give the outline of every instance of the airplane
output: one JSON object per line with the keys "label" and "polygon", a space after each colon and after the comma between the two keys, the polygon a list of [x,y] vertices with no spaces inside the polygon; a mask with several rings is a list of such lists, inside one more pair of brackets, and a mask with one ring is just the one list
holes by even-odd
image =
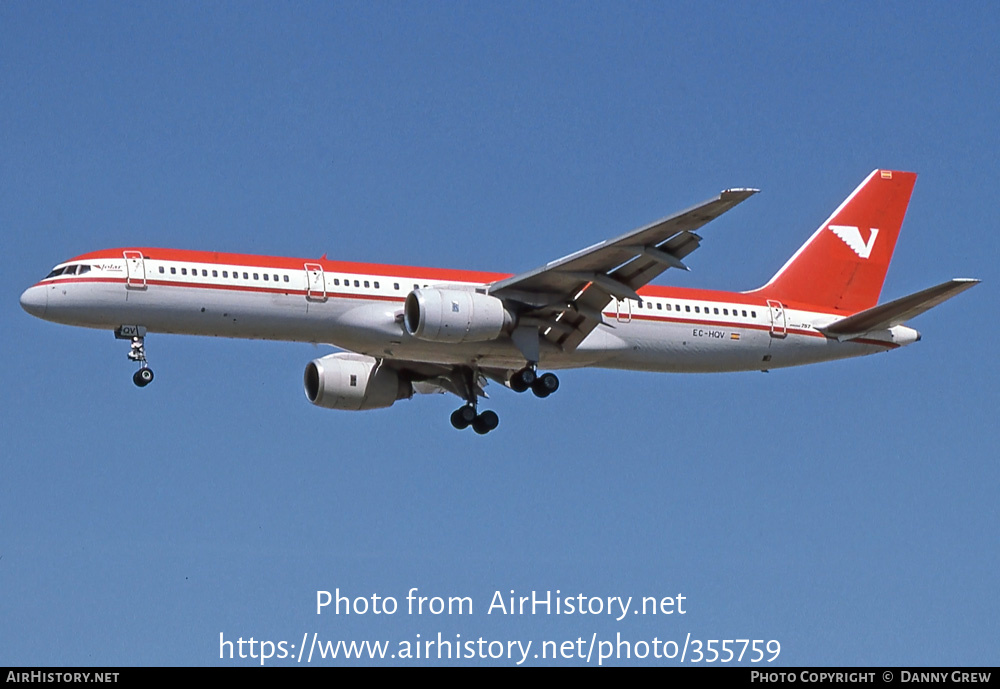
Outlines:
{"label": "airplane", "polygon": [[704,202],[613,239],[603,241],[517,275],[335,261],[139,247],[110,249],[81,255],[60,264],[19,298],[27,313],[57,323],[108,330],[131,343],[128,358],[139,365],[132,381],[141,388],[153,381],[144,345],[148,333],[168,333],[328,344],[343,350],[308,362],[304,375],[305,397],[319,407],[346,410],[384,409],[417,393],[450,392],[465,402],[451,414],[452,426],[485,435],[499,426],[497,413],[478,409],[488,381],[544,399],[561,385],[553,370],[587,367],[664,372],[762,371],[884,352],[919,341],[921,334],[903,323],[979,283],[977,279],[955,279],[880,305],[878,301],[917,174],[876,168],[765,285],[743,293],[649,285],[667,269],[688,270],[685,260],[700,244],[699,228],[757,193],[758,189],[731,188]]}

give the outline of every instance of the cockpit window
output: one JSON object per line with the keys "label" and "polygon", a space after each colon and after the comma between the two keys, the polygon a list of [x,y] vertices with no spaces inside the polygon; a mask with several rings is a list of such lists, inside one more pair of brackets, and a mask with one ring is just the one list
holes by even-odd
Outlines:
{"label": "cockpit window", "polygon": [[54,268],[43,280],[62,275],[82,275],[91,271],[93,267],[91,265],[81,264],[76,265],[62,266]]}

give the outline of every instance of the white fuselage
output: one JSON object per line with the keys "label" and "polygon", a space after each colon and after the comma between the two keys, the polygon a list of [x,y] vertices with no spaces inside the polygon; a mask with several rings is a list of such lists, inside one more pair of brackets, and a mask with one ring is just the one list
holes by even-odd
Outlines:
{"label": "white fuselage", "polygon": [[[526,359],[506,334],[492,341],[445,344],[418,339],[407,334],[402,322],[403,303],[410,290],[430,286],[473,290],[501,276],[491,274],[198,252],[139,249],[90,253],[61,265],[21,296],[25,310],[49,321],[107,330],[134,324],[150,332],[323,343],[375,357],[428,363],[519,369]],[[848,314],[823,312],[804,305],[781,304],[741,293],[656,287],[640,290],[641,301],[612,299],[603,310],[603,322],[574,351],[563,351],[543,339],[539,364],[556,369],[592,366],[649,371],[692,372],[763,370],[870,354],[908,344],[918,339],[917,331],[901,325],[842,342],[816,330]]]}

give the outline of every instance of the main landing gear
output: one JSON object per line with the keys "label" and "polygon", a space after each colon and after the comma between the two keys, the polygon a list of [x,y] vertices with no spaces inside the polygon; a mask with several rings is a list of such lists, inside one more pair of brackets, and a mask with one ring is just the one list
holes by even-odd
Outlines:
{"label": "main landing gear", "polygon": [[511,376],[509,382],[510,388],[519,393],[527,391],[529,387],[537,397],[544,398],[557,391],[559,387],[559,381],[556,375],[550,372],[539,375],[534,366],[529,366],[518,371]]}
{"label": "main landing gear", "polygon": [[471,426],[477,434],[484,435],[497,428],[499,424],[499,417],[493,410],[478,412],[477,407],[479,396],[485,396],[478,372],[469,367],[463,367],[454,372],[450,378],[451,388],[453,392],[466,399],[466,404],[453,412],[450,418],[453,427],[459,430],[463,430]]}
{"label": "main landing gear", "polygon": [[144,345],[145,327],[126,325],[115,329],[115,338],[120,339],[131,339],[128,360],[140,363],[140,369],[133,374],[133,382],[138,387],[144,387],[153,381],[154,375],[152,369],[148,367]]}
{"label": "main landing gear", "polygon": [[[490,410],[478,412],[477,405],[479,397],[485,395],[478,380],[478,374],[471,368],[463,368],[455,371],[449,378],[449,389],[467,400],[466,404],[453,412],[450,419],[454,428],[462,430],[471,426],[476,433],[483,435],[497,428],[499,424],[498,414]],[[529,365],[513,374],[508,381],[510,388],[518,392],[525,392],[530,388],[537,397],[544,398],[557,391],[559,387],[558,377],[552,373],[538,374],[534,364]]]}
{"label": "main landing gear", "polygon": [[493,410],[487,410],[481,413],[477,413],[476,407],[471,404],[468,404],[456,410],[451,415],[451,422],[454,428],[462,430],[471,426],[477,434],[483,435],[497,428],[499,424],[499,417]]}

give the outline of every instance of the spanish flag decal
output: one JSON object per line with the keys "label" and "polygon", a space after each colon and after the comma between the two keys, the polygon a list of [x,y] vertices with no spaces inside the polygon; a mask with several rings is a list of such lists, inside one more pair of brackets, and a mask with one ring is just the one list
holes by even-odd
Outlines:
{"label": "spanish flag decal", "polygon": [[732,333],[731,334],[731,340],[739,340],[740,338],[740,334],[738,333],[734,332]]}

